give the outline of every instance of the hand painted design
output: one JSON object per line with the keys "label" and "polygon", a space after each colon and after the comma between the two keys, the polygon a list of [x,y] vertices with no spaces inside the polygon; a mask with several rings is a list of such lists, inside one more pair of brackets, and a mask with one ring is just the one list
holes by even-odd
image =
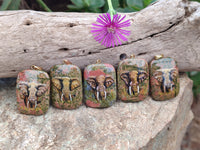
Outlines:
{"label": "hand painted design", "polygon": [[56,77],[52,79],[52,82],[53,84],[59,92],[60,100],[63,101],[71,101],[73,100],[73,96],[71,95],[71,91],[72,91],[81,86],[81,84],[79,80],[77,79],[71,79],[68,77]]}
{"label": "hand painted design", "polygon": [[139,85],[141,83],[146,79],[147,79],[148,75],[148,73],[144,71],[138,71],[135,70],[131,71],[123,72],[120,76],[121,78],[125,83],[128,88],[128,94],[131,95],[132,95],[132,91],[134,96],[135,95],[139,94],[140,90]]}
{"label": "hand painted design", "polygon": [[110,87],[114,82],[114,79],[109,75],[98,75],[100,76],[92,77],[92,76],[87,79],[87,82],[93,90],[96,98],[98,102],[100,99],[105,100],[106,100],[107,94],[106,89]]}
{"label": "hand painted design", "polygon": [[20,82],[19,85],[19,89],[20,89],[22,93],[21,96],[24,100],[24,103],[27,108],[35,108],[38,106],[36,105],[40,103],[40,101],[38,101],[38,97],[42,96],[47,90],[48,89],[46,85],[47,84],[43,84],[31,82],[30,83],[26,82]]}
{"label": "hand painted design", "polygon": [[177,77],[178,73],[176,69],[159,69],[153,74],[154,78],[160,83],[158,84],[160,87],[162,92],[165,93],[173,90],[173,87],[175,87],[175,85],[174,81]]}

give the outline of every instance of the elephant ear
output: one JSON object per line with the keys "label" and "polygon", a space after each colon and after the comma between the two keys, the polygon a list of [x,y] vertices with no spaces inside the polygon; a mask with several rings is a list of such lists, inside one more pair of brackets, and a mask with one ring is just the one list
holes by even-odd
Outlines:
{"label": "elephant ear", "polygon": [[125,72],[120,75],[120,76],[123,81],[124,81],[127,86],[129,85],[129,72]]}
{"label": "elephant ear", "polygon": [[105,80],[105,84],[106,88],[110,87],[114,82],[113,78],[110,76],[106,76]]}
{"label": "elephant ear", "polygon": [[163,82],[163,75],[161,74],[164,74],[160,71],[158,71],[153,74],[153,75],[156,80],[161,83]]}
{"label": "elephant ear", "polygon": [[53,85],[59,90],[61,90],[61,86],[60,81],[59,79],[53,78],[52,81]]}
{"label": "elephant ear", "polygon": [[140,71],[139,73],[138,71],[138,79],[139,83],[141,83],[146,79],[148,79],[146,78],[150,75],[148,73],[144,71]]}
{"label": "elephant ear", "polygon": [[18,85],[21,92],[24,96],[27,96],[28,94],[28,87],[27,83],[23,82],[25,83],[19,83],[19,85]]}
{"label": "elephant ear", "polygon": [[72,91],[77,88],[81,86],[80,81],[76,79],[71,79],[70,86],[70,90]]}
{"label": "elephant ear", "polygon": [[170,76],[172,80],[175,80],[177,77],[178,73],[176,69],[172,69],[170,72]]}
{"label": "elephant ear", "polygon": [[43,95],[47,90],[47,88],[45,84],[40,84],[42,85],[38,85],[37,88],[37,93],[36,94],[38,97]]}
{"label": "elephant ear", "polygon": [[96,80],[96,78],[94,77],[90,77],[86,80],[87,82],[90,86],[91,88],[95,90],[97,85]]}

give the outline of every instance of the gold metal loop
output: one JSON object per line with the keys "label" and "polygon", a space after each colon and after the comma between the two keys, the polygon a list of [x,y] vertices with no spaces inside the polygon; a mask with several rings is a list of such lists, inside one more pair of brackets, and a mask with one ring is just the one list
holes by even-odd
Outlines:
{"label": "gold metal loop", "polygon": [[135,58],[135,56],[136,55],[132,54],[131,53],[130,58]]}
{"label": "gold metal loop", "polygon": [[35,65],[32,65],[31,68],[33,70],[38,70],[42,71],[43,69],[42,68]]}
{"label": "gold metal loop", "polygon": [[156,60],[163,58],[165,56],[162,54],[158,55],[155,55],[154,58]]}
{"label": "gold metal loop", "polygon": [[96,63],[99,64],[101,63],[101,60],[99,59],[97,59]]}
{"label": "gold metal loop", "polygon": [[68,60],[63,60],[64,63],[68,65],[71,64],[73,64]]}

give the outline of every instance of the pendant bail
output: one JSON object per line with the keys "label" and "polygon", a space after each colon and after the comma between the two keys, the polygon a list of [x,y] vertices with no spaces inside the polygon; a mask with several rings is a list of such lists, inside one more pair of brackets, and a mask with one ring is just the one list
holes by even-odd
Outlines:
{"label": "pendant bail", "polygon": [[163,58],[165,56],[162,54],[158,54],[160,55],[155,55],[154,58],[156,60]]}
{"label": "pendant bail", "polygon": [[135,56],[136,55],[132,54],[131,53],[130,58],[134,59],[132,58],[135,58]]}
{"label": "pendant bail", "polygon": [[96,64],[100,64],[101,62],[101,60],[99,59],[97,59]]}
{"label": "pendant bail", "polygon": [[71,64],[73,64],[68,60],[63,60],[64,63],[68,65]]}
{"label": "pendant bail", "polygon": [[43,69],[42,68],[35,65],[32,65],[31,68],[33,70],[37,70],[42,71]]}

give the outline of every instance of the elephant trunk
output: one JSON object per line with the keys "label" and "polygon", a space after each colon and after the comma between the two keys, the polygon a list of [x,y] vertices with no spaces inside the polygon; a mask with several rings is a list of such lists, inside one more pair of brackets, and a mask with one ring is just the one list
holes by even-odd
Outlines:
{"label": "elephant trunk", "polygon": [[99,85],[98,87],[97,85],[96,93],[96,97],[98,101],[100,98],[100,96],[102,100],[105,100],[107,96],[106,89],[104,85]]}
{"label": "elephant trunk", "polygon": [[173,90],[173,86],[174,86],[173,82],[171,82],[167,84],[164,84],[164,89],[165,93],[167,88],[168,91],[170,88],[171,92]]}
{"label": "elephant trunk", "polygon": [[69,94],[69,90],[62,90],[61,97],[61,101],[70,101],[68,100],[72,101],[72,96],[70,92]]}
{"label": "elephant trunk", "polygon": [[37,103],[37,99],[36,94],[37,90],[34,88],[30,88],[29,91],[28,101],[27,105],[28,105],[30,101],[31,104],[33,104]]}
{"label": "elephant trunk", "polygon": [[129,87],[129,95],[132,95],[132,91],[134,95],[140,94],[139,93],[139,84],[137,83],[133,83],[131,80]]}

